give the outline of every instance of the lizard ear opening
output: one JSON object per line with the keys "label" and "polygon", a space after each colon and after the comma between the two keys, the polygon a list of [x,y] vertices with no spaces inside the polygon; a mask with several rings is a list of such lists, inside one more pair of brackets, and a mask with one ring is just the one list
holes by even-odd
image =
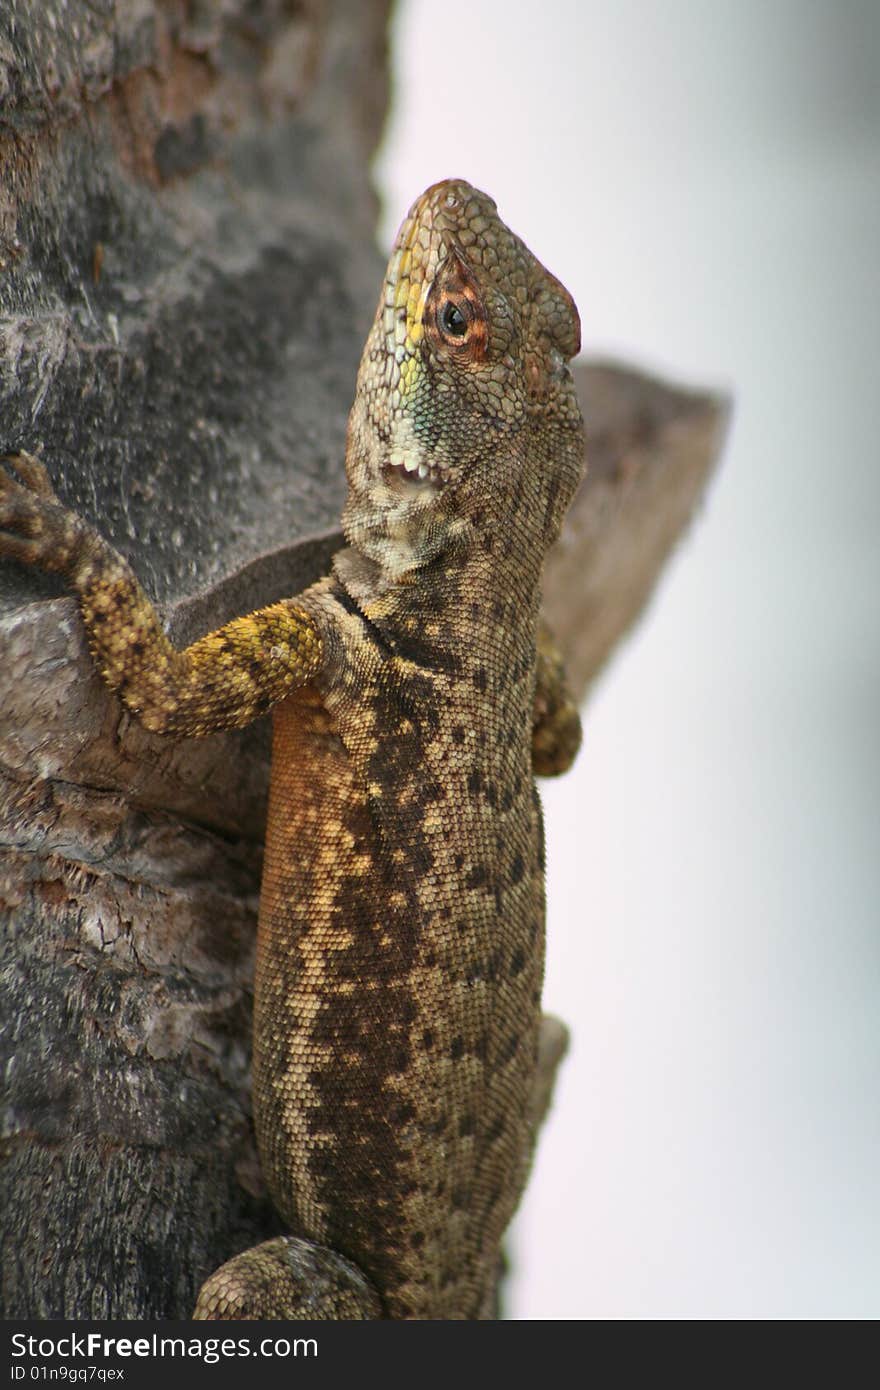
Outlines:
{"label": "lizard ear opening", "polygon": [[573,358],[580,351],[581,341],[580,318],[573,298],[561,282],[545,270],[540,288],[536,291],[533,301],[541,326],[553,345],[560,351],[566,360]]}

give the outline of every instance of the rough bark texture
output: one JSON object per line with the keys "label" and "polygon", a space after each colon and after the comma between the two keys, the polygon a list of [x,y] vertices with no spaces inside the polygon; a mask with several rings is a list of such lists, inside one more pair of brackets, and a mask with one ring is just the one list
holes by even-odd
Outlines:
{"label": "rough bark texture", "polygon": [[[65,500],[91,517],[130,559],[181,643],[233,615],[300,588],[323,571],[338,542],[345,424],[357,360],[382,273],[372,240],[375,206],[365,170],[385,110],[385,1],[86,4],[86,0],[14,2],[0,17],[0,450],[23,446],[43,454]],[[52,581],[0,566],[0,873],[2,1069],[2,1317],[187,1317],[202,1278],[237,1250],[277,1232],[253,1147],[248,1094],[250,982],[268,759],[267,727],[173,745],[146,734],[129,721],[92,672],[74,603]],[[580,367],[591,468],[547,573],[548,606],[583,691],[641,608],[706,483],[722,432],[724,404],[609,366]]]}

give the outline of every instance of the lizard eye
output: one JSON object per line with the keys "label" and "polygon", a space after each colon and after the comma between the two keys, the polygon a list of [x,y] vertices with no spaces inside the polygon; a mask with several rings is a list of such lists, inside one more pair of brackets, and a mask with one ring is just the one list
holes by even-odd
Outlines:
{"label": "lizard eye", "polygon": [[438,323],[443,336],[459,339],[463,338],[467,333],[471,316],[471,311],[467,301],[456,303],[448,299],[441,307],[438,314]]}
{"label": "lizard eye", "polygon": [[469,370],[478,366],[487,356],[489,321],[485,303],[478,281],[460,252],[453,248],[437,275],[429,292],[424,320],[428,335],[428,346],[437,347],[457,369]]}

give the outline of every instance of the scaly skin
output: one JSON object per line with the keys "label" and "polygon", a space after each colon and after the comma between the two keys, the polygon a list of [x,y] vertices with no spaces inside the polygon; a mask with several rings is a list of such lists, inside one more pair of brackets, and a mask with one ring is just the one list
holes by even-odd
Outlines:
{"label": "scaly skin", "polygon": [[[109,685],[148,728],[182,736],[240,725],[274,705],[274,750],[258,940],[254,1044],[254,1111],[260,1154],[273,1200],[294,1234],[235,1257],[202,1286],[196,1317],[491,1317],[501,1239],[522,1192],[549,1083],[538,1060],[544,923],[542,827],[533,774],[563,771],[577,751],[580,732],[552,641],[538,623],[541,565],[583,471],[582,424],[567,364],[579,348],[579,322],[571,297],[502,223],[490,198],[457,180],[429,189],[414,205],[398,236],[361,366],[348,433],[346,539],[330,575],[298,597],[233,622],[179,654],[164,638],[154,611],[126,564],[91,528],[60,506],[38,461],[19,454],[0,485],[0,554],[64,574],[77,593],[96,665]],[[561,1048],[552,1028],[541,1044],[547,1056]]]}

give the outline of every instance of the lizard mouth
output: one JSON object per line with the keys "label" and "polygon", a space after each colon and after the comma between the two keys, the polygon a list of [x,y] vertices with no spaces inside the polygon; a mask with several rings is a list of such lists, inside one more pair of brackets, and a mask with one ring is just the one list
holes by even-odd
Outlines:
{"label": "lizard mouth", "polygon": [[402,458],[390,459],[384,465],[386,473],[392,477],[401,479],[410,484],[425,486],[443,486],[449,479],[449,470],[446,465],[426,462],[412,456],[406,456]]}

